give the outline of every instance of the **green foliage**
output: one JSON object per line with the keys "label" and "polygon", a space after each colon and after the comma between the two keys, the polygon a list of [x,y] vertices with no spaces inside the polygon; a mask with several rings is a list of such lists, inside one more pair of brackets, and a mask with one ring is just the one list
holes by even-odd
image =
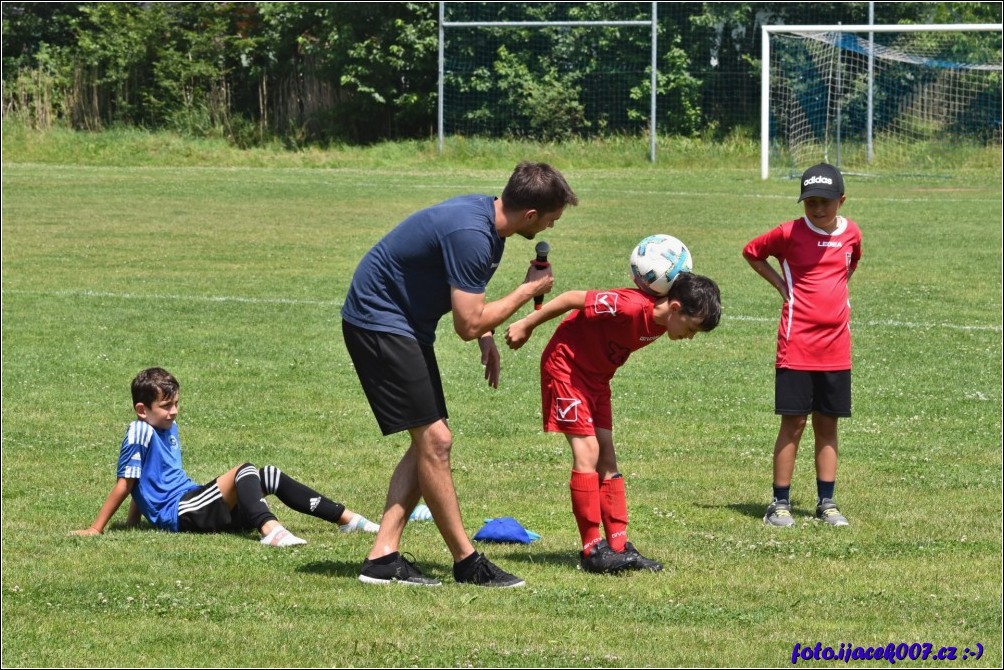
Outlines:
{"label": "green foliage", "polygon": [[287,6],[286,13],[300,12],[315,19],[297,38],[306,65],[300,76],[317,76],[335,86],[337,104],[322,112],[324,123],[314,123],[308,118],[306,122],[314,127],[305,139],[342,140],[367,143],[386,138],[428,135],[433,125],[436,75],[437,33],[435,7],[432,3],[332,3],[316,9],[296,3],[279,3]]}
{"label": "green foliage", "polygon": [[[671,45],[662,56],[657,75],[657,93],[660,103],[657,107],[659,115],[657,131],[665,134],[689,136],[701,130],[703,118],[700,102],[701,81],[690,74],[691,64],[686,52],[680,46],[680,36],[672,36]],[[640,103],[650,100],[650,77],[631,90],[631,99],[639,102],[638,107],[629,110],[629,115],[638,120],[648,119],[649,110]]]}
{"label": "green foliage", "polygon": [[[42,129],[61,124],[78,129],[99,130],[120,125],[181,132],[194,137],[221,137],[242,148],[280,140],[290,147],[427,138],[435,134],[438,87],[438,2],[336,3],[195,3],[7,2],[3,4],[3,114]],[[530,137],[544,141],[603,135],[644,135],[649,128],[650,54],[648,27],[449,29],[445,78],[446,126],[463,135]],[[729,3],[658,3],[658,126],[663,133],[724,138],[736,129],[748,130],[759,116],[760,23],[866,23],[868,3]],[[651,2],[492,3],[446,4],[448,21],[545,21],[648,20]],[[877,3],[876,23],[1001,22],[1001,3]],[[954,43],[958,52],[978,50],[965,36]]]}
{"label": "green foliage", "polygon": [[532,71],[522,54],[511,53],[505,46],[500,46],[494,64],[496,85],[503,95],[503,100],[499,108],[502,112],[501,119],[509,118],[511,125],[508,134],[518,136],[525,134],[545,142],[566,140],[581,133],[587,126],[583,105],[578,100],[581,88],[576,84],[580,76],[576,73],[561,74],[556,66],[547,64],[548,58],[541,59],[546,70],[542,73]]}

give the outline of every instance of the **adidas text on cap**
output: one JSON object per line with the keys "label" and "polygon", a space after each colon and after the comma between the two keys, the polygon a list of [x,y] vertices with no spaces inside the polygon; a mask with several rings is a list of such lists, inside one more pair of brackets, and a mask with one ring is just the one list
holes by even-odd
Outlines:
{"label": "adidas text on cap", "polygon": [[825,163],[821,163],[807,169],[803,174],[801,180],[801,193],[798,203],[809,197],[820,197],[831,200],[839,199],[844,193],[844,185],[841,173],[832,165]]}

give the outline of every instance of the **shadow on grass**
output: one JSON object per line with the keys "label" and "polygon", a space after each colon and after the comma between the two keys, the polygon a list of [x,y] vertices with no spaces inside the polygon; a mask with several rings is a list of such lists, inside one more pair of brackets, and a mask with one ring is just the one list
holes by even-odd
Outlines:
{"label": "shadow on grass", "polygon": [[[696,503],[695,506],[704,509],[728,509],[741,515],[757,519],[762,520],[768,505],[762,502],[747,502],[745,503],[712,504]],[[792,506],[792,515],[805,515],[812,516],[815,512],[815,508],[807,509],[796,506]]]}
{"label": "shadow on grass", "polygon": [[494,562],[498,559],[499,563],[510,562],[518,562],[530,564],[539,564],[553,566],[569,566],[576,569],[579,559],[576,552],[556,552],[552,551],[542,552],[533,552],[532,545],[526,553],[520,552],[504,555],[494,547],[513,547],[517,545],[497,545],[477,543],[475,549],[484,553]]}
{"label": "shadow on grass", "polygon": [[[534,552],[526,553],[520,552],[506,553],[500,550],[503,546],[511,549],[514,545],[486,545],[478,543],[475,547],[477,551],[484,553],[491,560],[505,569],[506,564],[515,563],[536,564],[552,566],[564,566],[575,570],[578,564],[578,556],[572,552]],[[334,577],[357,578],[362,565],[362,559],[347,561],[316,561],[296,567],[296,572]],[[453,581],[452,566],[436,562],[421,561],[417,564],[425,575],[446,581]]]}
{"label": "shadow on grass", "polygon": [[[361,570],[363,558],[357,560],[339,561],[317,561],[305,564],[296,568],[297,572],[324,576],[357,579]],[[441,563],[421,561],[417,563],[420,570],[427,576],[443,580],[452,580],[452,566],[448,566]]]}

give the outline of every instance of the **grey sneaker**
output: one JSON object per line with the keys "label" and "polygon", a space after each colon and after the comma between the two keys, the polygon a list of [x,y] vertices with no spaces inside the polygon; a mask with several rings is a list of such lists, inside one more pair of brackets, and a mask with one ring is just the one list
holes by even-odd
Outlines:
{"label": "grey sneaker", "polygon": [[794,525],[795,521],[791,514],[791,508],[788,500],[781,499],[774,501],[769,505],[763,518],[763,522],[767,525],[779,527],[789,527]]}
{"label": "grey sneaker", "polygon": [[600,540],[587,555],[580,551],[580,568],[587,572],[605,574],[615,574],[624,570],[635,568],[636,558],[624,552],[614,552],[605,540]]}
{"label": "grey sneaker", "polygon": [[494,564],[482,554],[478,553],[472,564],[462,573],[457,568],[458,563],[454,565],[454,577],[456,582],[481,586],[503,588],[521,587],[525,585],[525,581],[513,575],[506,572]]}
{"label": "grey sneaker", "polygon": [[828,498],[821,499],[816,509],[816,518],[832,526],[848,526],[849,522],[840,512],[833,500]]}
{"label": "grey sneaker", "polygon": [[364,561],[359,578],[361,582],[381,585],[395,583],[399,583],[412,586],[441,586],[441,581],[424,576],[414,563],[399,554],[394,561],[386,565],[378,564],[368,558]]}
{"label": "grey sneaker", "polygon": [[638,552],[631,542],[627,542],[623,554],[632,557],[636,560],[630,569],[647,570],[657,572],[663,570],[663,565],[657,561],[645,557]]}

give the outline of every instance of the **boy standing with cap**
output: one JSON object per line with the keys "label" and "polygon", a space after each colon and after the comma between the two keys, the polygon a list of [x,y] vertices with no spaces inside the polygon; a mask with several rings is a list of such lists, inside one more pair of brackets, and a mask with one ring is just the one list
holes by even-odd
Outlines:
{"label": "boy standing with cap", "polygon": [[[842,175],[834,166],[821,162],[802,174],[800,202],[804,205],[804,216],[784,223],[747,243],[742,253],[752,268],[778,291],[783,301],[777,340],[775,383],[775,413],[782,417],[773,455],[773,499],[764,516],[764,524],[786,527],[794,525],[790,502],[790,488],[799,444],[810,414],[815,441],[815,463],[817,482],[816,518],[836,527],[849,524],[834,502],[838,446],[838,418],[851,416],[851,348],[848,282],[861,256],[861,231],[855,223],[837,213],[846,199]],[[779,260],[781,273],[767,261],[772,256]]]}

